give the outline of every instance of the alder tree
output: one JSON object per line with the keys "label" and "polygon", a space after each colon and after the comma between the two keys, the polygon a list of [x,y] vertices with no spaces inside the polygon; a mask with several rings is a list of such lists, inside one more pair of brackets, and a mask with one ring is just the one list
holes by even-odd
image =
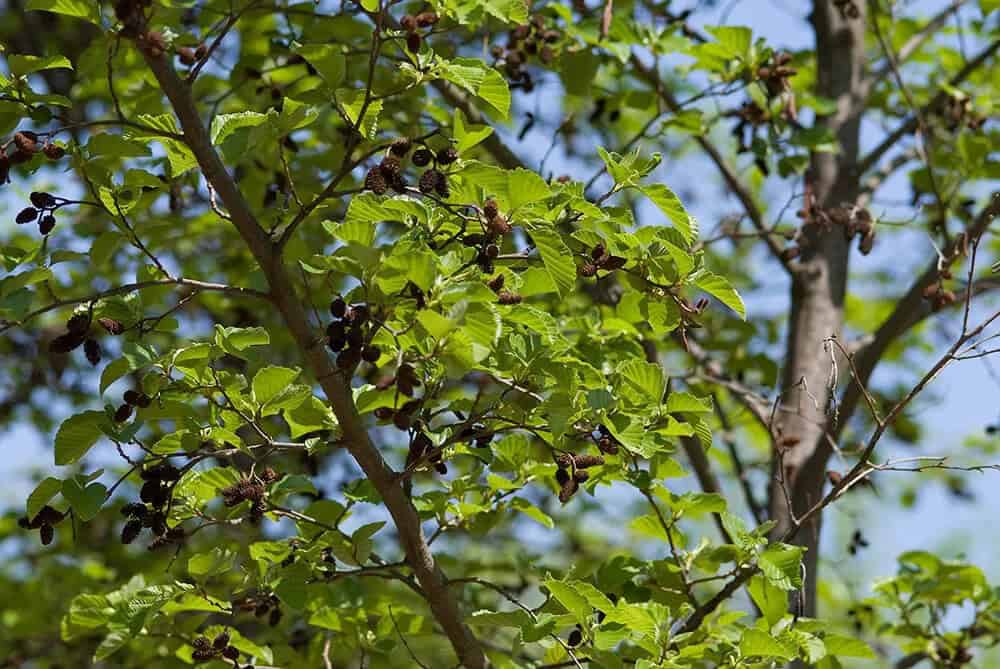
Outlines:
{"label": "alder tree", "polygon": [[[996,428],[954,424],[963,451],[907,456],[900,445],[921,443],[921,411],[945,366],[983,365],[998,348],[997,182],[1000,4],[996,0],[759,2],[761,26],[779,11],[799,32],[783,44],[726,21],[719,2],[464,0],[5,0],[0,46],[0,191],[6,219],[0,234],[0,420],[5,428],[34,429],[52,448],[23,504],[0,518],[0,653],[4,667],[524,667],[681,668],[994,666],[1000,634],[1000,590],[959,553],[903,552],[878,580],[851,591],[831,584],[838,558],[820,550],[824,513],[863,498],[869,514],[899,511],[896,485],[947,486],[961,504],[970,470],[995,475]],[[870,544],[861,517],[848,550],[853,555]]]}

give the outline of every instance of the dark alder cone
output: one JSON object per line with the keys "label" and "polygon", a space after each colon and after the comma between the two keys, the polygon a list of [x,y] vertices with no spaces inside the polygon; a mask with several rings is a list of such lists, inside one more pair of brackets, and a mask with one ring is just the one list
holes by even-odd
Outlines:
{"label": "dark alder cone", "polygon": [[402,168],[400,160],[395,155],[388,155],[382,159],[379,165],[379,170],[387,180],[390,180],[400,173]]}
{"label": "dark alder cone", "polygon": [[343,298],[339,297],[331,301],[330,308],[331,314],[336,318],[342,318],[346,315],[348,306],[346,302]]}
{"label": "dark alder cone", "polygon": [[14,221],[18,224],[24,224],[32,222],[37,218],[39,213],[38,210],[33,207],[27,207],[19,211]]}
{"label": "dark alder cone", "polygon": [[121,322],[110,318],[99,318],[98,323],[110,334],[116,336],[122,334],[124,331],[124,327]]}
{"label": "dark alder cone", "polygon": [[555,478],[561,488],[572,478],[567,469],[561,467],[556,470]]}
{"label": "dark alder cone", "polygon": [[462,240],[462,245],[469,247],[479,246],[485,239],[484,235],[476,233],[472,233],[464,236]]}
{"label": "dark alder cone", "polygon": [[65,514],[48,505],[44,505],[38,512],[33,520],[33,524],[38,525],[47,524],[55,526],[64,519]]}
{"label": "dark alder cone", "polygon": [[591,252],[591,256],[594,261],[600,262],[607,257],[607,252],[606,248],[603,244],[599,243],[594,246]]}
{"label": "dark alder cone", "polygon": [[370,317],[370,310],[366,304],[354,304],[345,316],[345,319],[353,325],[360,325],[366,323]]}
{"label": "dark alder cone", "polygon": [[389,180],[391,186],[394,191],[400,194],[405,194],[407,191],[408,184],[403,174],[401,173],[397,173]]}
{"label": "dark alder cone", "polygon": [[72,316],[68,319],[66,325],[67,331],[73,334],[84,334],[89,330],[91,322],[90,316],[84,313],[80,313]]}
{"label": "dark alder cone", "polygon": [[448,199],[450,196],[450,186],[446,176],[442,175],[440,179],[437,182],[435,188],[437,195],[443,199]]}
{"label": "dark alder cone", "polygon": [[538,50],[538,43],[534,39],[530,39],[524,42],[524,48],[525,52],[531,55],[537,54]]}
{"label": "dark alder cone", "polygon": [[132,543],[139,535],[142,529],[142,522],[139,520],[130,520],[124,524],[121,534],[121,543],[127,545]]}
{"label": "dark alder cone", "polygon": [[414,165],[418,167],[423,167],[429,164],[433,158],[431,151],[425,148],[420,148],[415,151],[411,159]]}
{"label": "dark alder cone", "polygon": [[417,22],[415,17],[409,14],[403,16],[400,21],[401,27],[406,31],[412,33],[417,29]]}
{"label": "dark alder cone", "polygon": [[601,452],[607,455],[616,455],[619,451],[619,447],[615,441],[609,437],[601,437],[597,443],[598,447]]}
{"label": "dark alder cone", "polygon": [[872,226],[867,230],[859,243],[859,250],[863,255],[867,255],[872,251],[874,243],[875,235],[874,227]]}
{"label": "dark alder cone", "polygon": [[393,417],[395,413],[392,408],[388,407],[379,407],[373,411],[376,418],[381,421],[388,421]]}
{"label": "dark alder cone", "polygon": [[352,327],[347,333],[347,341],[350,348],[362,348],[364,341],[364,331],[359,327]]}
{"label": "dark alder cone", "polygon": [[54,536],[54,529],[52,525],[46,524],[42,524],[39,529],[40,533],[41,543],[46,546],[52,543]]}
{"label": "dark alder cone", "polygon": [[446,463],[441,462],[435,464],[435,469],[439,475],[445,475],[449,472]]}
{"label": "dark alder cone", "polygon": [[198,61],[198,57],[196,56],[195,49],[188,47],[182,47],[177,50],[177,54],[181,63],[187,66],[195,65]]}
{"label": "dark alder cone", "polygon": [[14,134],[13,140],[17,150],[29,156],[33,154],[38,150],[37,141],[37,135],[29,131],[22,131]]}
{"label": "dark alder cone", "polygon": [[604,270],[611,271],[621,269],[626,264],[627,260],[622,257],[612,255],[607,257],[602,263],[601,266]]}
{"label": "dark alder cone", "polygon": [[365,189],[379,195],[385,194],[388,189],[388,183],[378,168],[371,168],[368,172],[365,178],[364,185]]}
{"label": "dark alder cone", "polygon": [[555,460],[558,466],[563,469],[568,469],[573,467],[573,455],[566,453],[561,453],[556,456]]}
{"label": "dark alder cone", "polygon": [[456,161],[459,156],[458,151],[453,147],[447,147],[437,153],[437,162],[442,165],[448,165]]}
{"label": "dark alder cone", "polygon": [[95,367],[100,362],[102,354],[100,346],[96,339],[88,338],[84,343],[84,349],[87,360]]}
{"label": "dark alder cone", "polygon": [[521,24],[512,29],[510,36],[515,41],[520,41],[526,39],[529,35],[531,31],[531,26],[528,24]]}
{"label": "dark alder cone", "polygon": [[418,187],[421,192],[425,194],[429,194],[435,191],[439,180],[443,178],[443,174],[437,170],[433,169],[429,169],[422,174],[418,182]]}
{"label": "dark alder cone", "polygon": [[422,12],[415,17],[416,24],[420,27],[429,27],[437,23],[440,17],[434,12]]}
{"label": "dark alder cone", "polygon": [[122,398],[128,404],[134,405],[138,405],[139,401],[140,394],[138,391],[131,389],[124,391]]}
{"label": "dark alder cone", "polygon": [[497,276],[487,281],[487,285],[494,293],[498,293],[503,287],[505,282],[505,275],[499,273]]}
{"label": "dark alder cone", "polygon": [[123,516],[141,518],[145,516],[147,512],[147,507],[143,504],[133,502],[127,504],[122,507],[121,512]]}
{"label": "dark alder cone", "polygon": [[578,483],[583,483],[589,479],[589,474],[586,470],[578,470],[574,472],[573,477]]}
{"label": "dark alder cone", "polygon": [[406,41],[407,47],[410,52],[415,53],[419,52],[422,44],[422,38],[420,34],[415,32],[407,33]]}
{"label": "dark alder cone", "polygon": [[50,214],[41,218],[38,225],[40,234],[45,235],[49,234],[54,229],[56,221],[55,217]]}
{"label": "dark alder cone", "polygon": [[208,48],[203,42],[196,47],[195,52],[195,57],[199,60],[203,60],[207,56],[208,52]]}
{"label": "dark alder cone", "polygon": [[[198,662],[205,662],[214,659],[216,655],[216,650],[209,648],[205,649],[195,649],[192,654],[192,659]],[[153,549],[154,545],[150,545],[150,549]]]}
{"label": "dark alder cone", "polygon": [[192,642],[192,645],[195,649],[202,650],[211,648],[211,644],[206,637],[196,637]]}
{"label": "dark alder cone", "polygon": [[354,369],[361,362],[361,354],[359,349],[351,347],[344,350],[339,353],[336,360],[337,367],[344,371],[349,371]]}
{"label": "dark alder cone", "polygon": [[124,422],[130,419],[133,412],[132,406],[128,404],[123,404],[118,407],[114,414],[114,420],[117,422]]}
{"label": "dark alder cone", "polygon": [[362,359],[367,362],[373,364],[378,361],[379,357],[381,356],[381,352],[378,346],[372,345],[363,348],[362,353]]}
{"label": "dark alder cone", "polygon": [[575,465],[577,469],[585,469],[590,467],[603,465],[605,464],[605,460],[603,456],[595,455],[579,455],[574,457]]}
{"label": "dark alder cone", "polygon": [[[154,535],[159,536],[163,536],[168,532],[168,528],[166,524],[166,517],[164,513],[160,512],[152,515],[149,519],[148,525]],[[162,496],[161,490],[157,490],[155,496],[158,498]],[[144,526],[148,523],[144,522]]]}
{"label": "dark alder cone", "polygon": [[43,152],[46,157],[51,160],[59,160],[65,156],[65,149],[62,147],[51,143],[45,145],[43,148]]}
{"label": "dark alder cone", "polygon": [[271,484],[283,478],[283,475],[275,470],[271,467],[265,467],[258,475],[261,480],[266,484]]}
{"label": "dark alder cone", "polygon": [[49,353],[64,354],[70,352],[83,344],[86,334],[66,333],[55,338],[50,342],[49,349]]}
{"label": "dark alder cone", "polygon": [[29,519],[26,517],[20,517],[17,521],[18,526],[22,529],[32,529]]}
{"label": "dark alder cone", "polygon": [[490,259],[494,259],[498,257],[500,253],[499,246],[495,244],[491,244],[486,247],[485,252],[486,256]]}
{"label": "dark alder cone", "polygon": [[138,407],[143,408],[147,408],[151,405],[152,399],[147,395],[143,393],[139,393],[134,404]]}
{"label": "dark alder cone", "polygon": [[487,219],[491,220],[497,216],[499,212],[499,208],[497,202],[493,199],[489,199],[484,202],[483,208],[483,212]]}
{"label": "dark alder cone", "polygon": [[240,655],[239,650],[232,646],[228,646],[222,650],[222,656],[227,659],[233,661],[237,661]]}
{"label": "dark alder cone", "polygon": [[221,650],[225,648],[229,645],[230,637],[228,633],[224,631],[216,636],[212,644],[214,648]]}
{"label": "dark alder cone", "polygon": [[280,608],[274,608],[271,612],[269,618],[269,625],[273,627],[277,626],[280,622],[283,616],[282,612]]}
{"label": "dark alder cone", "polygon": [[492,440],[493,434],[488,434],[479,437],[475,440],[474,445],[475,448],[488,448]]}
{"label": "dark alder cone", "polygon": [[488,221],[488,228],[490,233],[497,236],[502,236],[511,232],[512,227],[503,214],[498,214]]}
{"label": "dark alder cone", "polygon": [[32,192],[29,197],[32,204],[36,207],[42,209],[53,207],[56,203],[54,196],[46,192]]}
{"label": "dark alder cone", "polygon": [[574,647],[579,645],[582,641],[582,633],[578,626],[570,634],[567,640],[567,646]]}
{"label": "dark alder cone", "polygon": [[411,149],[412,143],[409,138],[399,138],[392,142],[390,146],[390,152],[400,158],[405,157]]}
{"label": "dark alder cone", "polygon": [[561,503],[566,504],[576,492],[579,487],[579,485],[576,480],[571,477],[562,485],[559,495],[559,499]]}
{"label": "dark alder cone", "polygon": [[140,490],[140,499],[144,502],[153,504],[152,503],[158,500],[161,483],[157,480],[149,480],[144,483]]}
{"label": "dark alder cone", "polygon": [[498,294],[498,302],[503,305],[515,305],[522,302],[523,298],[520,294],[505,290],[501,290]]}
{"label": "dark alder cone", "polygon": [[590,278],[595,276],[598,268],[595,264],[589,262],[584,264],[577,267],[577,272],[578,276],[585,278]]}
{"label": "dark alder cone", "polygon": [[412,418],[407,414],[403,412],[395,412],[392,417],[392,421],[395,427],[400,430],[408,430],[412,423]]}

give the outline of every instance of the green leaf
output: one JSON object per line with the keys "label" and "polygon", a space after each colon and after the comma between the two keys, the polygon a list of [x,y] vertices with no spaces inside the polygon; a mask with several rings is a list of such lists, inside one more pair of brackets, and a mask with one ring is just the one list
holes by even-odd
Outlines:
{"label": "green leaf", "polygon": [[775,657],[784,660],[794,659],[797,655],[796,649],[788,644],[781,642],[769,634],[758,629],[746,629],[740,641],[740,651],[744,657]]}
{"label": "green leaf", "polygon": [[748,59],[752,40],[752,32],[749,28],[737,26],[707,26],[706,30],[712,34],[730,57],[737,58]]}
{"label": "green leaf", "polygon": [[53,477],[47,477],[40,482],[30,494],[26,503],[26,517],[30,519],[34,518],[42,507],[46,505],[53,497],[61,491],[63,481]]}
{"label": "green leaf", "polygon": [[64,421],[57,432],[54,445],[55,465],[66,465],[74,463],[81,459],[98,440],[103,434],[101,426],[107,424],[107,418],[103,412],[95,411],[87,411],[71,417]]}
{"label": "green leaf", "polygon": [[460,155],[480,143],[490,136],[493,132],[493,127],[488,125],[470,126],[466,126],[464,114],[460,109],[456,108],[454,113],[453,132],[454,138],[456,142],[454,147]]}
{"label": "green leaf", "polygon": [[741,297],[726,278],[703,270],[694,280],[695,285],[719,300],[739,315],[741,319],[746,320],[746,309]]}
{"label": "green leaf", "polygon": [[21,76],[41,71],[60,68],[73,69],[71,62],[63,55],[51,56],[8,55],[8,62],[11,73],[16,76]]}
{"label": "green leaf", "polygon": [[769,582],[766,578],[759,574],[751,579],[747,589],[754,602],[761,611],[770,626],[774,625],[784,617],[788,608],[788,597],[787,592]]}
{"label": "green leaf", "polygon": [[444,63],[441,69],[441,77],[462,88],[472,94],[480,98],[498,112],[501,118],[505,120],[508,118],[510,103],[510,93],[506,80],[500,72],[488,66],[480,60],[460,57]]}
{"label": "green leaf", "polygon": [[549,578],[542,583],[552,594],[555,599],[581,624],[587,624],[587,618],[593,613],[593,606],[578,592],[573,583],[558,581]]}
{"label": "green leaf", "polygon": [[525,515],[548,529],[552,529],[554,525],[553,519],[536,506],[522,498],[515,498],[511,503],[511,508]]}
{"label": "green leaf", "polygon": [[335,88],[343,81],[345,72],[345,58],[340,49],[332,44],[308,44],[304,45],[298,44],[293,44],[293,51],[307,60],[316,70],[328,86]]}
{"label": "green leaf", "polygon": [[[365,92],[361,90],[349,89],[338,89],[336,93],[337,102],[345,115],[359,130],[368,139],[374,138],[378,128],[378,121],[383,105],[382,100],[367,100],[369,105],[365,106],[366,100]],[[364,120],[358,121],[363,109],[364,111]]]}
{"label": "green leaf", "polygon": [[575,287],[576,281],[576,266],[572,259],[572,253],[562,239],[559,233],[551,229],[542,228],[531,231],[532,238],[540,254],[545,268],[555,285],[561,297],[565,297],[571,293]]}
{"label": "green leaf", "polygon": [[877,659],[876,655],[866,642],[858,638],[832,634],[828,634],[822,638],[828,654],[843,657],[854,657],[868,659]]}
{"label": "green leaf", "polygon": [[258,371],[255,375],[252,382],[252,390],[254,399],[259,405],[264,406],[287,389],[300,374],[300,370],[277,366],[268,366]]}
{"label": "green leaf", "polygon": [[42,10],[74,17],[81,18],[98,25],[100,24],[100,4],[91,0],[28,0],[24,10]]}
{"label": "green leaf", "polygon": [[772,544],[767,547],[759,557],[758,564],[765,577],[776,586],[785,590],[794,590],[802,587],[801,560],[804,548],[785,544]]}
{"label": "green leaf", "polygon": [[220,144],[236,131],[242,128],[256,127],[266,122],[269,117],[265,114],[249,111],[227,114],[223,114],[213,117],[210,132],[211,142],[216,145]]}
{"label": "green leaf", "polygon": [[648,363],[640,359],[632,359],[619,366],[618,371],[626,388],[639,393],[640,397],[645,400],[644,405],[655,407],[659,405],[663,397],[665,386],[665,381],[663,371],[660,365],[653,363]]}
{"label": "green leaf", "polygon": [[641,191],[654,203],[680,233],[689,245],[697,239],[698,233],[698,223],[687,211],[675,193],[663,184],[651,184],[641,187]]}
{"label": "green leaf", "polygon": [[81,521],[86,522],[94,518],[100,510],[106,498],[107,488],[102,484],[94,482],[87,485],[85,480],[78,476],[63,482],[61,491],[63,496],[69,503],[76,517]]}

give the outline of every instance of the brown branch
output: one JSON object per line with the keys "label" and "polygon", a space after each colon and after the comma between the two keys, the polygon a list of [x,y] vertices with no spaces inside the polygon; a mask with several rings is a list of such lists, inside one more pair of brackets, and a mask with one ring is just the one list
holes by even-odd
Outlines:
{"label": "brown branch", "polygon": [[186,142],[198,162],[206,181],[210,182],[228,211],[233,224],[260,266],[269,284],[274,302],[313,375],[322,388],[343,432],[345,447],[360,466],[381,496],[394,522],[408,563],[414,572],[435,618],[444,630],[461,662],[470,669],[485,669],[489,663],[479,643],[465,624],[456,599],[448,590],[446,577],[429,551],[417,512],[397,481],[396,475],[371,441],[353,400],[348,379],[333,366],[319,338],[312,328],[306,311],[299,299],[276,246],[261,226],[211,143],[209,135],[200,118],[189,87],[181,80],[167,58],[144,52],[145,59],[178,117]]}
{"label": "brown branch", "polygon": [[182,286],[189,287],[197,291],[203,291],[222,292],[242,296],[271,300],[271,296],[263,292],[247,288],[180,278],[156,280],[126,284],[113,288],[81,297],[58,300],[28,313],[18,321],[7,322],[0,325],[0,333],[16,327],[20,327],[42,315],[58,308],[92,302],[108,297],[140,291],[146,288],[169,286]]}
{"label": "brown branch", "polygon": [[[916,130],[919,124],[919,116],[915,114],[910,116],[895,130],[858,162],[856,174],[862,175],[875,166],[882,156],[897,145],[904,136]],[[953,87],[959,85],[984,64],[1000,49],[1000,40],[995,40],[968,63],[947,82]],[[924,112],[932,110],[949,98],[949,93],[942,90],[923,108]]]}
{"label": "brown branch", "polygon": [[[750,190],[741,180],[716,147],[706,135],[699,134],[694,136],[695,140],[716,166],[726,184],[742,205],[753,225],[760,232],[768,248],[773,256],[792,274],[793,264],[782,255],[783,248],[771,232]],[[664,87],[658,73],[652,68],[645,65],[639,57],[633,53],[630,61],[635,72],[645,81],[653,87],[656,93],[673,113],[678,113],[681,109],[681,105],[671,92]]]}
{"label": "brown branch", "polygon": [[[940,260],[935,257],[897,303],[893,311],[877,329],[869,342],[856,353],[854,363],[857,370],[857,382],[846,388],[839,406],[838,415],[831,418],[827,431],[834,440],[838,439],[847,423],[852,416],[862,395],[861,388],[866,387],[878,363],[892,344],[918,324],[935,312],[930,302],[923,297],[924,290],[939,279]],[[984,233],[1000,213],[1000,193],[995,193],[990,202],[969,226],[965,232],[966,238],[976,239]],[[954,258],[959,251],[960,240],[956,239],[941,252],[944,258]],[[972,295],[996,287],[992,283],[983,281],[977,286],[970,286]],[[966,297],[971,292],[967,288]]]}

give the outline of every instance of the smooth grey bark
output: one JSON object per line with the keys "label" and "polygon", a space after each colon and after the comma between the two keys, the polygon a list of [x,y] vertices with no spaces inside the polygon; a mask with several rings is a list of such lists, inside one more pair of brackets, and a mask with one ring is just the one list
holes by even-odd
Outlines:
{"label": "smooth grey bark", "polygon": [[[769,499],[770,517],[778,523],[771,536],[780,537],[794,527],[793,515],[800,515],[821,498],[824,483],[826,458],[812,459],[824,446],[830,393],[829,384],[832,360],[823,343],[828,337],[841,336],[850,244],[841,229],[806,226],[802,258],[792,275],[790,320],[780,403],[775,422],[784,437],[794,437],[798,443],[774,453]],[[862,2],[856,3],[862,15],[856,19],[845,18],[829,0],[815,0],[811,20],[815,32],[817,63],[817,94],[837,102],[837,111],[816,124],[830,128],[839,142],[839,153],[814,153],[807,178],[817,207],[830,207],[854,202],[859,193],[860,175],[857,170],[864,83],[866,7]],[[796,534],[794,542],[805,547],[806,580],[801,613],[810,617],[816,614],[816,588],[821,520],[819,514]]]}

